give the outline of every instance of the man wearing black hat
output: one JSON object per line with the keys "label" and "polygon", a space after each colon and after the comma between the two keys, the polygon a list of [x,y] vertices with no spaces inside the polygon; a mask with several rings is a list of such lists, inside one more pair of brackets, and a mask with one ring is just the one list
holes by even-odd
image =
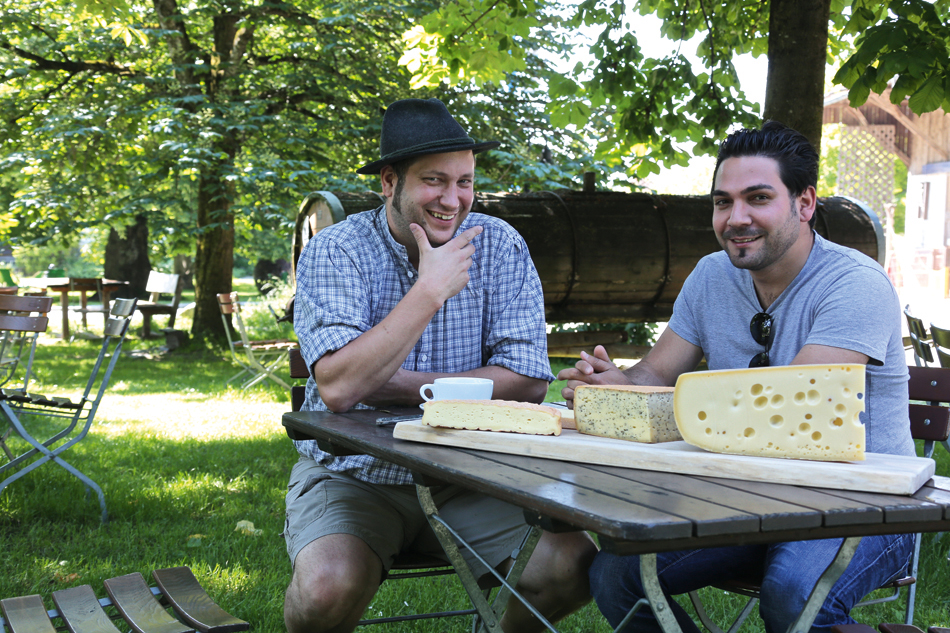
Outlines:
{"label": "man wearing black hat", "polygon": [[[408,99],[391,104],[383,118],[380,159],[360,168],[357,173],[380,175],[385,204],[321,231],[308,243],[298,262],[295,326],[303,355],[311,369],[304,409],[341,411],[383,405],[421,404],[419,387],[443,376],[473,376],[493,379],[493,398],[541,402],[551,379],[540,282],[522,237],[502,220],[470,211],[474,202],[475,153],[499,146],[499,142],[474,142],[439,100]],[[295,571],[285,599],[285,622],[290,633],[353,630],[399,551],[414,551],[442,556],[441,547],[427,524],[407,470],[366,455],[333,457],[310,442],[296,442],[300,457],[291,474],[284,535]],[[597,549],[585,533],[543,534],[518,587],[548,620],[561,618],[590,600],[586,571]],[[510,564],[509,553],[518,547],[527,529],[520,508],[448,485],[434,495],[442,517],[498,569]],[[512,600],[501,625],[508,632],[541,630],[539,623],[519,602]],[[464,548],[463,553],[478,578],[488,571]]]}

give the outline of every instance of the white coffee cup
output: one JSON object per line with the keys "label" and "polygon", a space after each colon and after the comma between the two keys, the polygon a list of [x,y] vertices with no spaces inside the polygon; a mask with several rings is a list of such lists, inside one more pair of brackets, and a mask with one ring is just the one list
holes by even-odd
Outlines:
{"label": "white coffee cup", "polygon": [[[490,379],[470,377],[448,377],[435,379],[434,383],[425,384],[420,389],[420,394],[425,401],[455,399],[477,400],[484,399],[492,399],[493,381]],[[426,391],[431,391],[432,395],[427,395]]]}

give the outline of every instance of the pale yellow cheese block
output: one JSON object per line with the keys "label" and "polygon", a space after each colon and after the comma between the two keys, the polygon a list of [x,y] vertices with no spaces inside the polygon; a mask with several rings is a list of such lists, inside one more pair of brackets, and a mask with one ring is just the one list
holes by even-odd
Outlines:
{"label": "pale yellow cheese block", "polygon": [[685,441],[706,450],[721,453],[829,461],[862,461],[865,453],[865,428],[858,416],[864,409],[865,385],[865,366],[858,364],[804,365],[684,373],[680,376],[675,387],[674,406],[676,423]]}
{"label": "pale yellow cheese block", "polygon": [[562,430],[567,429],[575,429],[574,413],[573,409],[567,408],[567,403],[562,401],[563,402],[546,402],[543,406],[549,406],[555,409],[560,414],[560,418]]}
{"label": "pale yellow cheese block", "polygon": [[674,419],[673,402],[674,388],[631,385],[581,385],[575,390],[574,399],[575,425],[579,433],[647,443],[655,443],[682,440]]}
{"label": "pale yellow cheese block", "polygon": [[561,435],[560,413],[551,407],[529,403],[499,400],[433,400],[425,403],[422,424],[436,427],[507,432],[542,435]]}

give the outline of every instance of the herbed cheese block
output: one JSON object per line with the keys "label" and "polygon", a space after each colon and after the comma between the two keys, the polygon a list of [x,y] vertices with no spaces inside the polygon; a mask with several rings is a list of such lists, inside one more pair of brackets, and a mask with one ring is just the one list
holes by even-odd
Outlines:
{"label": "herbed cheese block", "polygon": [[830,461],[862,461],[865,453],[865,428],[858,416],[864,409],[865,385],[865,366],[858,364],[837,365],[801,365],[685,373],[680,376],[675,387],[674,408],[677,425],[686,442],[707,450],[721,453]]}
{"label": "herbed cheese block", "polygon": [[574,392],[574,412],[576,428],[580,433],[647,443],[669,442],[682,439],[674,420],[673,401],[674,388],[631,385],[581,385]]}
{"label": "herbed cheese block", "polygon": [[433,400],[425,403],[422,423],[429,426],[462,429],[495,431],[543,435],[561,435],[560,415],[555,408],[529,403],[499,400]]}

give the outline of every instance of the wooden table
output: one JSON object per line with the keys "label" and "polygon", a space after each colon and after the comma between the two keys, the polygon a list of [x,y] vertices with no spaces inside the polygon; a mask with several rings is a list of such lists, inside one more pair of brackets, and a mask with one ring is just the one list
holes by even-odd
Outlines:
{"label": "wooden table", "polygon": [[82,313],[82,321],[84,328],[86,324],[87,302],[87,293],[101,291],[102,309],[104,321],[108,318],[110,307],[110,297],[112,293],[129,285],[127,281],[93,278],[30,278],[21,280],[22,285],[43,288],[53,292],[59,292],[61,296],[62,324],[61,339],[69,339],[69,292],[74,291],[80,292],[80,306]]}
{"label": "wooden table", "polygon": [[[762,483],[575,463],[397,440],[392,437],[392,426],[376,426],[375,419],[385,414],[378,411],[352,411],[343,415],[324,412],[285,412],[282,422],[293,439],[316,439],[338,450],[370,454],[407,467],[422,475],[449,482],[505,500],[524,508],[529,523],[551,530],[581,529],[597,533],[602,548],[619,555],[640,554],[647,568],[657,552],[697,548],[824,538],[845,537],[845,545],[856,546],[858,538],[864,535],[950,531],[950,479],[937,476],[911,497]],[[667,632],[680,630],[674,619],[666,622],[658,611],[670,612],[657,585],[649,600]],[[392,414],[411,414],[413,410],[391,409]]]}

